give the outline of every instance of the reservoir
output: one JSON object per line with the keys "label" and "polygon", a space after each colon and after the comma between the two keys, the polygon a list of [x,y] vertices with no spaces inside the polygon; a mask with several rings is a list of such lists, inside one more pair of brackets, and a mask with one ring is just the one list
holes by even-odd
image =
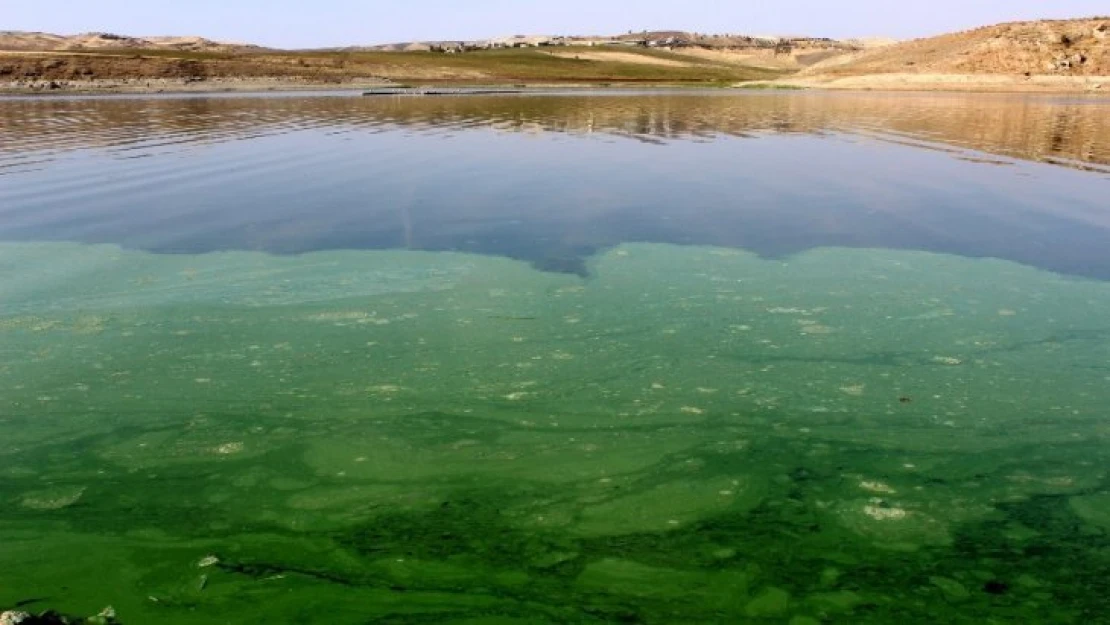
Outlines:
{"label": "reservoir", "polygon": [[791,623],[1096,623],[1110,612],[1110,102],[1095,97],[711,91],[678,89],[368,98],[353,93],[0,99],[0,606],[92,615],[111,604],[122,623],[174,625],[225,623]]}

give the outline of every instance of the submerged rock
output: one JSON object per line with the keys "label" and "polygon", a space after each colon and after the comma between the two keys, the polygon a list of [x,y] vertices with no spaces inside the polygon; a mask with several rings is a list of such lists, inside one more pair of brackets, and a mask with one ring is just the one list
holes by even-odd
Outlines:
{"label": "submerged rock", "polygon": [[85,618],[65,616],[54,611],[48,611],[38,615],[17,611],[7,611],[0,613],[0,625],[121,625],[116,619],[114,608],[108,607],[95,616]]}
{"label": "submerged rock", "polygon": [[22,612],[10,611],[6,611],[0,614],[0,625],[20,625],[26,622],[31,618],[32,618],[30,614]]}

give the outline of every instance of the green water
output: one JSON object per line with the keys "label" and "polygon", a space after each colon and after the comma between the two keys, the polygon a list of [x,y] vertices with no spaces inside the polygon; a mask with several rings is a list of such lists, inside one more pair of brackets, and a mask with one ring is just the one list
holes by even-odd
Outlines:
{"label": "green water", "polygon": [[897,251],[821,249],[782,261],[708,247],[626,244],[590,260],[589,277],[538,272],[525,263],[492,257],[405,251],[322,252],[287,258],[253,253],[155,255],[107,246],[0,243],[0,604],[91,615],[111,603],[125,624],[299,623],[1110,623],[1110,423],[1110,284],[1073,279],[1006,262]]}

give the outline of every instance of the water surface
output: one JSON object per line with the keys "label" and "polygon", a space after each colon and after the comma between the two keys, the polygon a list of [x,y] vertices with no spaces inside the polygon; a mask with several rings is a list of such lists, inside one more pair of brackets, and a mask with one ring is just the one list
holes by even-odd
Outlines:
{"label": "water surface", "polygon": [[0,605],[91,614],[112,603],[124,623],[1055,623],[1095,623],[1108,612],[1110,320],[1110,106],[1102,100],[985,96],[646,93],[387,100],[332,96],[0,100]]}

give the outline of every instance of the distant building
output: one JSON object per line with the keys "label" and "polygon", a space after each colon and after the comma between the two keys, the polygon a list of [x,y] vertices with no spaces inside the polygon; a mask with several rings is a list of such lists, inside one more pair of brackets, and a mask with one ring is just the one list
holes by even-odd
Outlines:
{"label": "distant building", "polygon": [[545,36],[537,36],[516,35],[502,38],[491,40],[488,42],[495,47],[504,48],[514,48],[537,47],[553,45],[563,45],[554,43],[556,38]]}

